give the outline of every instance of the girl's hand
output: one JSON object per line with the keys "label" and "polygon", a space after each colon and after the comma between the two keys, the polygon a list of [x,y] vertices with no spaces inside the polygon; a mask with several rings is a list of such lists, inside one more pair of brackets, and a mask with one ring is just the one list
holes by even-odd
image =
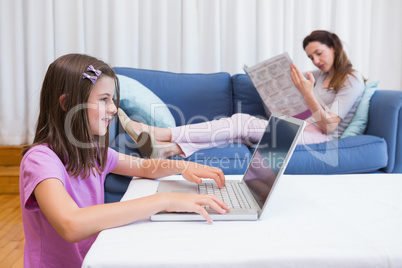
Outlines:
{"label": "girl's hand", "polygon": [[202,178],[207,178],[212,179],[217,183],[219,188],[222,188],[225,184],[225,178],[222,170],[218,168],[208,166],[200,164],[193,162],[183,162],[184,167],[181,171],[182,176],[187,180],[198,184],[202,183]]}
{"label": "girl's hand", "polygon": [[163,195],[166,200],[164,203],[166,205],[164,210],[168,212],[194,212],[199,214],[205,218],[207,222],[212,223],[212,219],[206,210],[203,206],[208,206],[216,211],[221,214],[225,214],[231,208],[215,195],[196,194],[174,193],[163,193],[157,195]]}
{"label": "girl's hand", "polygon": [[309,79],[306,78],[299,70],[295,65],[292,64],[290,65],[291,69],[291,78],[294,84],[299,91],[303,96],[304,98],[309,97],[310,97],[313,91],[315,80],[312,74],[308,72],[306,74],[308,75]]}

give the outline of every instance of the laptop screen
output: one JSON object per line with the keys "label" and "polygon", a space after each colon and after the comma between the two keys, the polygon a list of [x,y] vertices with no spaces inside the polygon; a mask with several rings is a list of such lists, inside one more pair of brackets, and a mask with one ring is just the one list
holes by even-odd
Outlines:
{"label": "laptop screen", "polygon": [[262,138],[250,162],[247,170],[244,176],[244,181],[253,195],[261,210],[275,182],[295,139],[298,135],[301,125],[290,121],[273,116],[271,116],[268,125]]}

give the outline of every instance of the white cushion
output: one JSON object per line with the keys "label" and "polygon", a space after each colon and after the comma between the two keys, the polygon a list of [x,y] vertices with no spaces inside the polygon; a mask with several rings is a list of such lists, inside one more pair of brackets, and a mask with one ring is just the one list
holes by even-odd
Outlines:
{"label": "white cushion", "polygon": [[176,127],[175,119],[167,107],[165,103],[149,89],[136,80],[123,75],[117,75],[120,85],[120,108],[133,120],[153,126],[160,127]]}
{"label": "white cushion", "polygon": [[366,82],[366,87],[357,109],[353,118],[349,125],[342,134],[341,138],[349,137],[350,136],[363,135],[365,131],[367,126],[369,109],[370,103],[371,98],[375,91],[378,85],[379,81],[374,81],[372,82]]}

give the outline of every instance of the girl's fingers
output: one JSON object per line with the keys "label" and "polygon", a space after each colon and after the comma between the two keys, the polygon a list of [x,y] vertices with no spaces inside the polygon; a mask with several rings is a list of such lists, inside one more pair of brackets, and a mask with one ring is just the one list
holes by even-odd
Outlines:
{"label": "girl's fingers", "polygon": [[203,195],[200,195],[202,199],[200,201],[199,205],[204,206],[208,206],[215,210],[216,211],[221,214],[225,214],[227,210],[230,210],[230,207],[220,199],[217,196],[209,194],[207,195],[201,194]]}
{"label": "girl's fingers", "polygon": [[222,187],[225,186],[225,178],[224,174],[222,170],[218,168],[214,168],[216,169],[217,176],[218,175],[221,182],[221,185]]}
{"label": "girl's fingers", "polygon": [[198,176],[194,174],[191,175],[191,176],[193,180],[196,184],[201,184],[202,183],[202,179]]}
{"label": "girl's fingers", "polygon": [[230,207],[222,200],[221,199],[214,195],[209,195],[212,200],[212,206],[209,206],[218,212],[221,213],[221,212],[226,213],[227,210],[230,210]]}
{"label": "girl's fingers", "polygon": [[188,180],[196,183],[199,184],[202,182],[202,178],[205,178],[212,179],[217,183],[219,188],[222,188],[225,184],[225,177],[223,172],[221,169],[213,167],[207,167],[207,169],[205,169],[201,167],[200,169],[195,169],[188,173],[188,174],[190,178],[187,177]]}
{"label": "girl's fingers", "polygon": [[225,178],[223,172],[212,172],[206,177],[210,177],[209,178],[214,180],[217,184],[219,188],[223,188],[221,187],[225,186]]}
{"label": "girl's fingers", "polygon": [[194,208],[194,212],[198,213],[199,214],[206,219],[208,223],[212,223],[213,222],[211,217],[204,207],[202,206],[208,206],[216,211],[221,214],[225,214],[227,209],[228,210],[230,209],[223,201],[219,200],[216,196],[213,195],[200,195],[203,199],[201,200],[199,205]]}
{"label": "girl's fingers", "polygon": [[205,218],[208,223],[212,223],[213,222],[209,214],[204,207],[200,206],[196,206],[194,210],[194,212],[198,213],[199,214],[203,217]]}
{"label": "girl's fingers", "polygon": [[205,208],[206,205],[221,214],[225,214],[231,208],[215,195],[197,194],[183,194],[177,193],[173,196],[175,196],[176,204],[171,207],[167,208],[166,211],[188,212],[192,212],[200,214],[204,218],[210,223],[212,223],[212,219],[211,217]]}

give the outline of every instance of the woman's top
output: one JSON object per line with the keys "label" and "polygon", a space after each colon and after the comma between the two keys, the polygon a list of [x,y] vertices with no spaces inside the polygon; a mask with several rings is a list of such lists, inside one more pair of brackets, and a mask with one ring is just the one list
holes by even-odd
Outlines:
{"label": "woman's top", "polygon": [[104,203],[104,186],[105,176],[114,169],[117,164],[118,158],[117,152],[109,148],[107,156],[107,163],[104,172],[100,175],[96,172],[85,179],[72,177],[66,170],[65,166],[54,152],[47,145],[38,145],[31,148],[23,157],[20,167],[20,197],[22,216],[26,241],[24,252],[24,267],[81,267],[84,257],[95,240],[97,235],[76,243],[69,243],[60,236],[47,219],[39,207],[34,195],[33,195],[35,187],[42,181],[49,178],[54,178],[60,180],[63,184],[67,192],[80,208],[91,206]]}
{"label": "woman's top", "polygon": [[331,140],[340,138],[342,134],[352,120],[362,96],[365,86],[364,80],[362,75],[356,71],[346,77],[344,85],[336,93],[332,88],[326,89],[323,84],[327,74],[318,69],[312,72],[315,79],[315,85],[313,91],[315,96],[326,111],[330,112],[340,117],[341,121],[338,126],[337,129],[328,135]]}

